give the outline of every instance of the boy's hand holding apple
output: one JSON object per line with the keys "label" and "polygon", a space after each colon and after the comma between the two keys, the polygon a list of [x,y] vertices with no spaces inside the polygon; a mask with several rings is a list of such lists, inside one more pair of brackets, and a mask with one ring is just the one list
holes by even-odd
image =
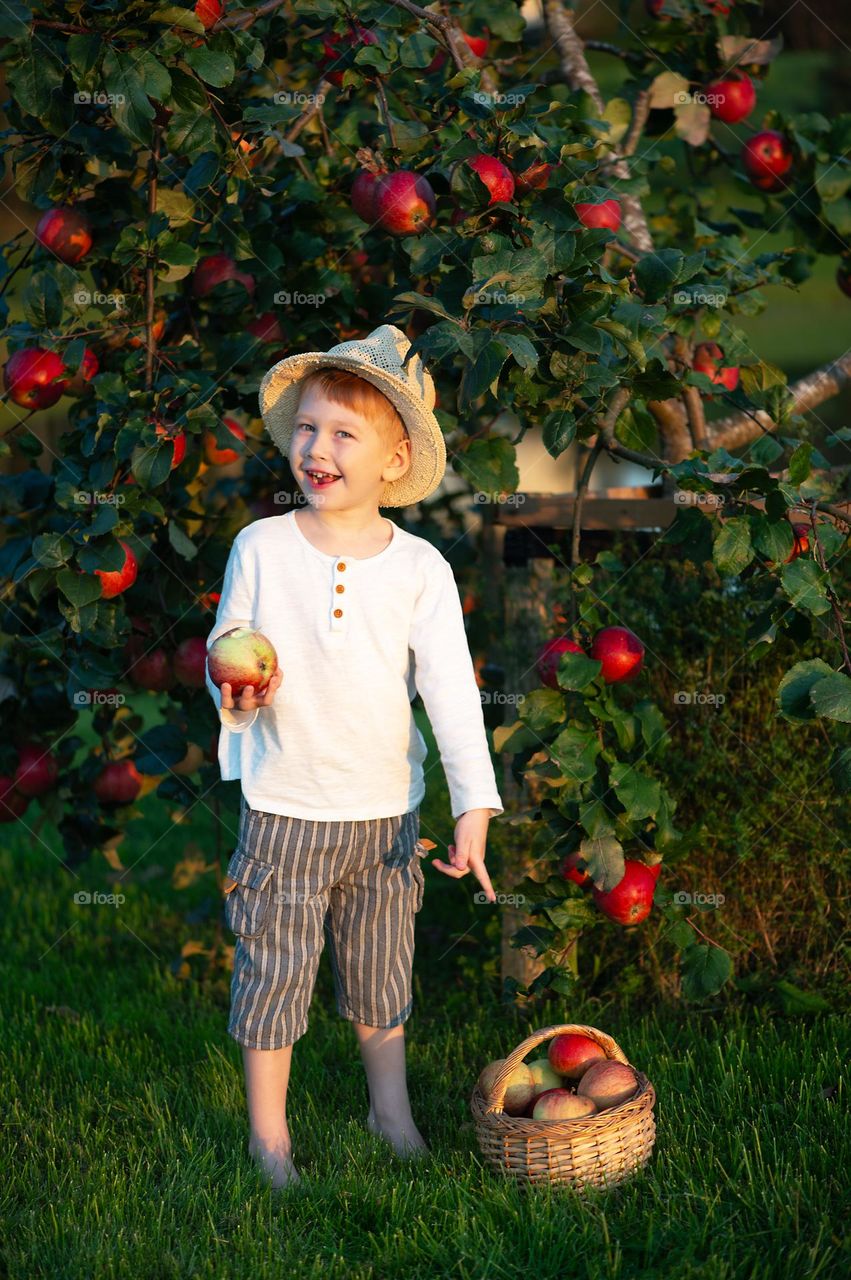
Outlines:
{"label": "boy's hand holding apple", "polygon": [[223,709],[251,710],[271,704],[283,678],[283,671],[278,666],[273,677],[261,694],[255,694],[253,685],[247,685],[240,694],[239,699],[235,702],[232,696],[231,687],[226,681],[221,686],[221,704]]}
{"label": "boy's hand holding apple", "polygon": [[211,681],[220,689],[222,709],[252,710],[271,704],[283,678],[274,647],[262,633],[245,627],[238,627],[224,633],[215,640],[208,650],[207,661]]}

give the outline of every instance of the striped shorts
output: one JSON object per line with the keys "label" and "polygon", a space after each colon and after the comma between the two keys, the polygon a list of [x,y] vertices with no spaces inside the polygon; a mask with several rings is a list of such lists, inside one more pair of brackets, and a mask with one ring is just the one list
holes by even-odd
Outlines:
{"label": "striped shorts", "polygon": [[228,1034],[244,1047],[275,1049],[291,1045],[304,1034],[325,936],[328,940],[338,1012],[344,1019],[378,1027],[393,1027],[407,1020],[412,1008],[411,974],[414,951],[414,917],[423,904],[424,880],[418,843],[419,807],[401,816],[368,820],[322,822],[250,809],[243,795],[237,842],[224,883],[226,924],[236,936]]}

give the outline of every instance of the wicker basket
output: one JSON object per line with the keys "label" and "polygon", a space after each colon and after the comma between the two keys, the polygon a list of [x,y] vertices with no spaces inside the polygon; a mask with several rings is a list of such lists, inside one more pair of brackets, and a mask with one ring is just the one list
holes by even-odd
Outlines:
{"label": "wicker basket", "polygon": [[545,1027],[533,1033],[508,1055],[495,1081],[492,1094],[484,1098],[476,1084],[470,1101],[480,1151],[491,1166],[523,1183],[569,1183],[579,1187],[616,1185],[648,1162],[654,1144],[655,1134],[654,1106],[656,1097],[654,1088],[645,1075],[637,1071],[638,1087],[634,1098],[587,1118],[545,1121],[506,1115],[503,1111],[504,1089],[512,1071],[534,1047],[560,1034],[575,1033],[585,1035],[601,1046],[609,1058],[631,1066],[614,1039],[590,1026],[567,1024]]}

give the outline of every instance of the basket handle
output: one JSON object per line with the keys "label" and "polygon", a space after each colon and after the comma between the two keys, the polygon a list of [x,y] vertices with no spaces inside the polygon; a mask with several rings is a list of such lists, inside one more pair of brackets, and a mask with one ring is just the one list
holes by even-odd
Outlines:
{"label": "basket handle", "polygon": [[608,1058],[630,1066],[628,1059],[614,1039],[598,1029],[589,1026],[577,1024],[558,1024],[539,1029],[534,1032],[511,1052],[506,1058],[496,1078],[491,1097],[486,1109],[486,1114],[492,1113],[501,1114],[508,1080],[514,1069],[532,1048],[561,1034],[581,1034],[596,1042],[603,1048]]}

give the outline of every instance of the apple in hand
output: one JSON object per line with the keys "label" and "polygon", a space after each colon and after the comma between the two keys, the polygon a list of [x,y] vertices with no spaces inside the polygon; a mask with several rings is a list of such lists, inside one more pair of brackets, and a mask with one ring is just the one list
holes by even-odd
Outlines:
{"label": "apple in hand", "polygon": [[645,651],[644,646],[635,634],[626,627],[612,626],[600,630],[594,637],[589,655],[602,663],[601,673],[606,684],[628,682],[635,678],[641,670]]}
{"label": "apple in hand", "polygon": [[694,352],[692,367],[695,371],[704,374],[714,383],[722,386],[730,391],[734,391],[739,381],[739,370],[737,366],[723,366],[724,350],[715,342],[705,342],[697,345]]}
{"label": "apple in hand", "polygon": [[538,1096],[532,1111],[532,1118],[539,1120],[562,1120],[582,1118],[595,1114],[597,1109],[596,1103],[588,1097],[580,1097],[570,1090],[560,1087],[548,1090]]}
{"label": "apple in hand", "polygon": [[543,684],[556,690],[560,688],[557,679],[557,671],[562,654],[568,652],[580,654],[584,652],[579,644],[567,637],[559,636],[545,643],[540,649],[536,659],[536,670]]}
{"label": "apple in hand", "polygon": [[729,77],[713,82],[707,86],[706,93],[709,103],[711,114],[724,123],[735,124],[746,118],[753,110],[756,104],[756,92],[752,79],[743,72],[734,77]]}
{"label": "apple in hand", "polygon": [[611,198],[600,202],[578,202],[574,206],[577,217],[584,227],[593,229],[600,228],[611,229],[614,233],[620,228],[622,216],[621,206],[618,200]]}
{"label": "apple in hand", "polygon": [[579,1080],[592,1063],[606,1058],[605,1050],[595,1041],[580,1033],[562,1033],[550,1040],[548,1047],[548,1060],[553,1068],[559,1075],[572,1080]]}
{"label": "apple in hand", "polygon": [[658,877],[648,866],[635,860],[625,860],[625,875],[612,890],[604,892],[594,886],[592,891],[595,903],[602,912],[615,922],[626,926],[640,923],[649,915],[653,905],[653,897]]}
{"label": "apple in hand", "polygon": [[262,695],[275,673],[278,662],[276,652],[272,644],[261,632],[239,626],[230,630],[217,638],[208,650],[207,663],[211,682],[219,688],[226,683],[230,686],[232,697],[237,700],[248,685],[253,686],[255,695]]}
{"label": "apple in hand", "polygon": [[64,263],[74,265],[80,262],[90,250],[93,243],[89,218],[77,208],[63,206],[47,210],[38,221],[34,234],[39,243],[51,252]]}

